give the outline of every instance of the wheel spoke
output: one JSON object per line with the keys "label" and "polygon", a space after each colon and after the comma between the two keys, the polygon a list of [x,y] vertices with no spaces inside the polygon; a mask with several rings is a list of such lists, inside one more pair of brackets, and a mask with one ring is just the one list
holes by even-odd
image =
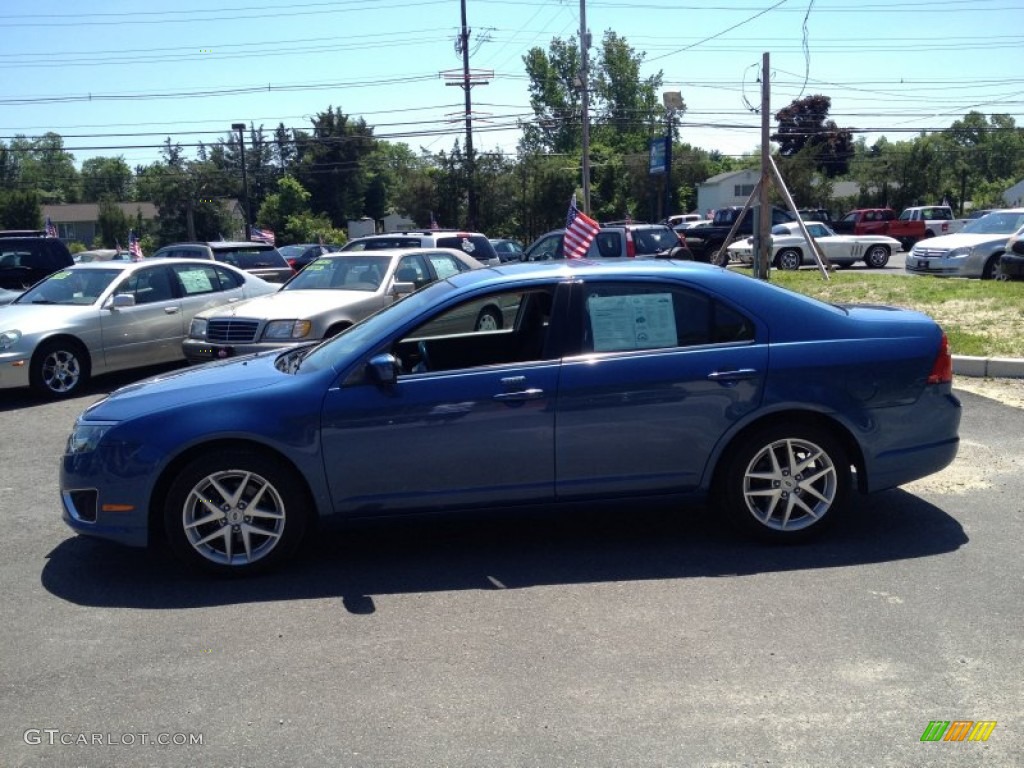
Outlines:
{"label": "wheel spoke", "polygon": [[224,518],[224,513],[220,510],[213,510],[210,514],[202,518],[194,520],[185,524],[186,529],[191,529],[206,525],[215,522]]}

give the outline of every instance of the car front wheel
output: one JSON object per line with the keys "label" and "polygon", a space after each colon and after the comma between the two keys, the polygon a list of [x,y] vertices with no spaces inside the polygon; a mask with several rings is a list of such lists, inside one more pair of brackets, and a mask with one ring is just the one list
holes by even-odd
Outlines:
{"label": "car front wheel", "polygon": [[841,444],[825,430],[809,425],[774,425],[756,431],[741,442],[731,454],[721,476],[720,499],[731,522],[746,534],[771,542],[799,542],[820,534],[841,514],[847,502],[851,475],[849,460]]}
{"label": "car front wheel", "polygon": [[798,270],[802,261],[802,256],[799,250],[793,249],[785,249],[780,252],[776,258],[776,263],[779,268],[785,270]]}
{"label": "car front wheel", "polygon": [[164,510],[164,524],[171,550],[191,568],[220,574],[241,575],[263,571],[279,564],[293,555],[304,536],[309,509],[308,496],[292,470],[261,454],[238,449],[201,455],[183,468],[174,480],[167,495]]}
{"label": "car front wheel", "polygon": [[55,340],[41,344],[32,358],[30,370],[30,383],[33,389],[44,396],[52,398],[61,398],[70,396],[80,390],[89,377],[90,369],[88,355],[81,345],[71,340]]}
{"label": "car front wheel", "polygon": [[889,249],[882,245],[876,245],[870,247],[867,252],[864,260],[867,266],[873,268],[884,268],[889,261],[890,255]]}

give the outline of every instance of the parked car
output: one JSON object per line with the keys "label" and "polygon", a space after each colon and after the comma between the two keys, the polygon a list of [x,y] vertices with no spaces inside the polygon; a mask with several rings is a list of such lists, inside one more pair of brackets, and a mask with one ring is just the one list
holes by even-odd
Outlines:
{"label": "parked car", "polygon": [[[754,218],[760,206],[749,208],[740,220],[743,206],[732,206],[715,210],[710,225],[685,231],[686,243],[696,260],[708,262],[724,266],[728,263],[727,239],[738,221],[733,240],[752,235],[754,231]],[[795,220],[795,217],[787,210],[772,206],[771,213],[773,226]]]}
{"label": "parked car", "polygon": [[[663,258],[692,259],[691,254],[677,233],[666,225],[658,224],[611,222],[603,224],[588,249],[587,258]],[[543,235],[527,248],[523,257],[523,261],[542,261],[554,259],[564,259],[564,229],[557,229]]]}
{"label": "parked car", "polygon": [[489,239],[502,263],[522,260],[524,250],[522,245],[517,241],[509,239]]}
{"label": "parked car", "polygon": [[1015,232],[1007,241],[1000,259],[996,276],[1000,279],[1024,279],[1024,226]]}
{"label": "parked car", "polygon": [[[60,492],[64,521],[76,532],[141,547],[165,534],[172,550],[189,565],[215,572],[240,574],[268,569],[290,557],[318,520],[601,500],[675,497],[709,499],[745,533],[780,543],[804,540],[822,532],[847,510],[849,491],[874,492],[922,478],[947,466],[956,456],[961,405],[951,392],[952,362],[945,335],[933,320],[915,311],[862,305],[834,306],[719,267],[673,261],[623,259],[513,264],[459,273],[416,292],[323,343],[201,366],[122,389],[86,409],[74,424],[61,465]],[[500,330],[474,330],[474,310],[486,302],[516,307],[514,323]]]}
{"label": "parked car", "polygon": [[0,288],[19,291],[28,288],[47,276],[61,269],[72,265],[74,261],[66,245],[56,237],[47,237],[45,231],[27,230],[9,230],[0,232]]}
{"label": "parked car", "polygon": [[670,227],[674,229],[682,224],[692,224],[704,220],[704,215],[697,213],[691,213],[689,214],[678,214],[669,216],[665,222]]}
{"label": "parked car", "polygon": [[896,239],[900,242],[904,251],[909,252],[914,244],[927,236],[925,222],[921,220],[902,220],[897,217],[895,211],[889,208],[865,208],[849,211],[839,220],[832,223],[831,227],[837,234],[854,235],[882,235]]}
{"label": "parked car", "polygon": [[926,239],[916,244],[906,258],[905,269],[911,273],[991,279],[998,275],[1001,257],[1006,250],[1007,239],[1024,225],[1024,208],[1013,208],[996,210],[978,219],[971,220],[959,233]]}
{"label": "parked car", "polygon": [[56,272],[0,309],[0,389],[29,386],[47,397],[65,397],[77,393],[92,375],[183,359],[181,345],[193,316],[204,309],[275,291],[280,287],[231,267],[206,261],[177,260],[169,261],[111,261],[77,264]]}
{"label": "parked car", "polygon": [[[811,236],[824,252],[831,263],[840,267],[849,267],[860,261],[873,268],[881,268],[887,264],[892,252],[900,250],[900,241],[881,235],[838,235],[822,222],[806,221],[805,225]],[[786,270],[793,270],[805,265],[816,265],[817,261],[812,248],[808,244],[796,222],[777,225],[772,228],[772,266]],[[753,238],[749,237],[728,247],[728,251],[731,259],[750,265],[753,260]]]}
{"label": "parked car", "polygon": [[[400,297],[431,283],[457,273],[484,266],[463,252],[450,249],[407,248],[336,253],[322,256],[297,274],[276,293],[198,313],[192,321],[182,348],[186,358],[193,363],[274,349],[303,342],[318,341],[333,336]],[[502,327],[503,317],[499,308],[482,308],[479,323]]]}
{"label": "parked car", "polygon": [[341,252],[383,249],[423,247],[424,248],[449,248],[462,251],[474,259],[486,265],[496,265],[501,263],[500,257],[487,237],[480,233],[451,230],[425,230],[421,231],[404,231],[392,233],[365,236],[351,240],[341,248]]}
{"label": "parked car", "polygon": [[277,249],[294,272],[298,272],[324,254],[332,252],[333,249],[325,245],[312,243],[283,246]]}
{"label": "parked car", "polygon": [[14,291],[0,288],[0,305],[12,303],[17,297],[21,295],[22,291]]}
{"label": "parked car", "polygon": [[276,248],[268,243],[239,241],[210,241],[206,242],[178,243],[162,247],[153,253],[150,258],[191,258],[210,259],[225,263],[256,275],[269,282],[282,283],[291,278],[295,271]]}
{"label": "parked car", "polygon": [[825,224],[830,227],[833,220],[830,210],[822,208],[808,208],[806,209],[798,209],[798,213],[803,220],[808,221],[817,221]]}

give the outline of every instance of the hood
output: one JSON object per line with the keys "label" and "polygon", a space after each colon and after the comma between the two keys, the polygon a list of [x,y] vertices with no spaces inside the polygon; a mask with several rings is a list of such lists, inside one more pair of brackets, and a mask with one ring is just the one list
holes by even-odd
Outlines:
{"label": "hood", "polygon": [[239,317],[271,320],[276,319],[300,319],[307,318],[325,311],[364,301],[376,293],[368,291],[336,290],[285,290],[264,296],[235,303],[200,313],[198,318],[212,318]]}
{"label": "hood", "polygon": [[956,233],[947,235],[923,239],[918,241],[915,247],[930,250],[951,250],[955,248],[973,247],[994,242],[1005,242],[1013,233],[1001,234],[992,234]]}
{"label": "hood", "polygon": [[103,420],[120,421],[168,409],[184,407],[206,408],[219,399],[234,396],[248,391],[292,384],[297,376],[279,371],[274,364],[281,351],[277,351],[219,361],[162,374],[122,387],[86,410],[82,417],[87,420]]}
{"label": "hood", "polygon": [[93,305],[13,304],[0,305],[0,331],[16,329],[25,334],[55,330],[76,324],[84,318],[95,318],[101,310]]}

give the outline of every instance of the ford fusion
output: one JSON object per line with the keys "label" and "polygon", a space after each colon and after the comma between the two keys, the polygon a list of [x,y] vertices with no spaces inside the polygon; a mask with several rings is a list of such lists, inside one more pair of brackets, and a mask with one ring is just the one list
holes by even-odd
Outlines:
{"label": "ford fusion", "polygon": [[[947,466],[957,453],[960,404],[951,392],[952,364],[946,337],[934,321],[921,313],[885,307],[829,305],[718,267],[695,263],[621,260],[511,264],[453,274],[403,298],[326,341],[217,361],[124,387],[81,413],[67,442],[60,478],[64,520],[76,532],[141,547],[162,538],[187,565],[223,574],[267,570],[289,558],[320,520],[612,499],[707,498],[744,533],[779,542],[804,540],[825,530],[848,509],[850,494],[879,491],[926,476]],[[481,306],[501,306],[511,319],[500,327],[476,323]],[[479,454],[491,456],[482,471]]]}

